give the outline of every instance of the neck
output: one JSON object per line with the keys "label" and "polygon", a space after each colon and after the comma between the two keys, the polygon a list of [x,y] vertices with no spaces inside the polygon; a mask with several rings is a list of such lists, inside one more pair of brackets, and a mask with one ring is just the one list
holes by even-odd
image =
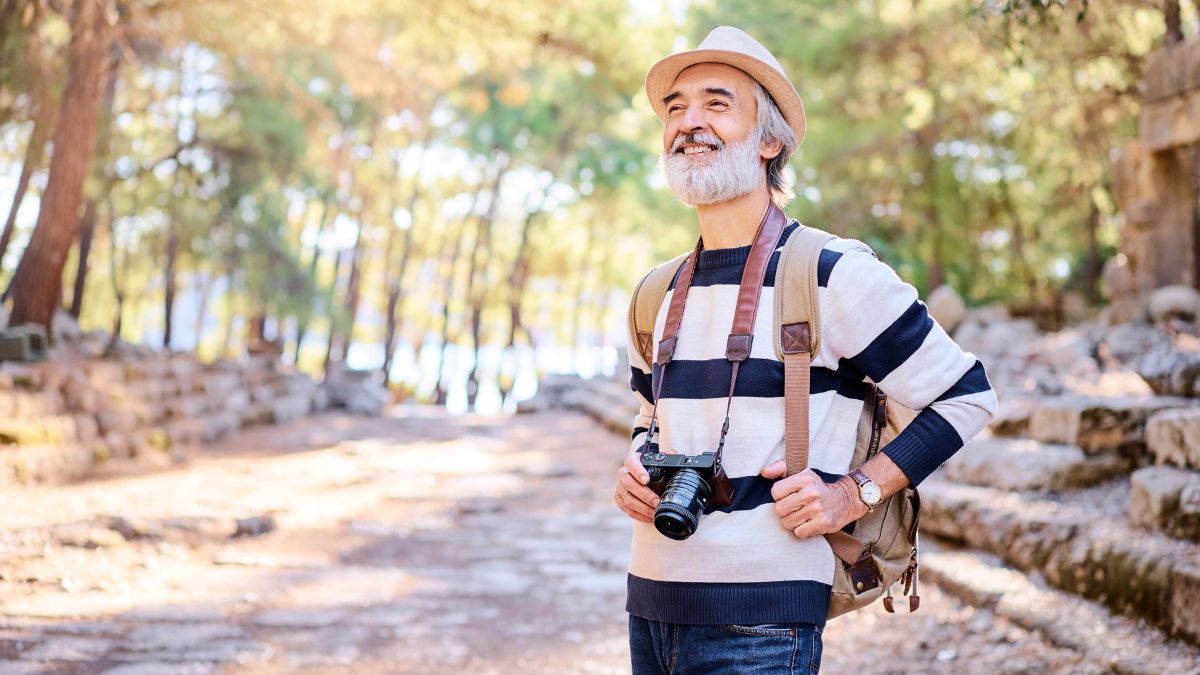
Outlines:
{"label": "neck", "polygon": [[770,201],[769,192],[764,182],[752,192],[729,201],[712,204],[698,205],[695,208],[699,220],[703,245],[706,250],[738,247],[751,245]]}

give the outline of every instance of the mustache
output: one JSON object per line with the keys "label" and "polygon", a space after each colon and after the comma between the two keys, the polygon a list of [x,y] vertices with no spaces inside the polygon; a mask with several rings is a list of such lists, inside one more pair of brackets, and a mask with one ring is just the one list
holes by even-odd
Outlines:
{"label": "mustache", "polygon": [[697,133],[683,133],[678,135],[674,140],[671,147],[670,152],[675,153],[683,144],[690,143],[694,143],[710,145],[718,149],[722,148],[724,144],[714,133],[703,132]]}

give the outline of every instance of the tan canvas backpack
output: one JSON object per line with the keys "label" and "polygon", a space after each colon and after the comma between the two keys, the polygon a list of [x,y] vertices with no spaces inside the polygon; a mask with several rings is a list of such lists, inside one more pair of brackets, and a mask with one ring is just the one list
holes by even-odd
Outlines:
{"label": "tan canvas backpack", "polygon": [[[903,594],[908,595],[910,612],[918,609],[917,568],[919,496],[915,488],[906,487],[878,504],[873,510],[854,523],[853,535],[842,530],[824,535],[836,555],[829,619],[863,607],[883,596],[885,609],[893,613],[892,586],[901,582]],[[813,228],[801,226],[787,239],[778,260],[774,289],[774,344],[785,371],[785,436],[787,475],[793,475],[808,466],[808,405],[810,365],[819,348],[820,322],[817,292],[817,265],[820,251],[834,236]],[[636,347],[633,355],[640,358],[646,371],[653,362],[653,333],[656,319],[671,281],[689,254],[684,254],[651,270],[636,286],[628,314],[628,337]],[[894,403],[874,385],[869,385],[863,412],[859,419],[856,445],[849,469],[858,468],[890,441],[915,417],[916,412]]]}

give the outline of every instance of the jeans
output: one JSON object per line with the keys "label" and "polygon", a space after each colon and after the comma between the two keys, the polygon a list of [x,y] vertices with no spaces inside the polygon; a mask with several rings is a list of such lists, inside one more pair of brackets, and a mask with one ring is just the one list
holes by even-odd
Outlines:
{"label": "jeans", "polygon": [[630,615],[629,632],[633,675],[754,674],[781,674],[818,673],[822,650],[822,627],[807,623],[740,625],[694,625],[657,622]]}

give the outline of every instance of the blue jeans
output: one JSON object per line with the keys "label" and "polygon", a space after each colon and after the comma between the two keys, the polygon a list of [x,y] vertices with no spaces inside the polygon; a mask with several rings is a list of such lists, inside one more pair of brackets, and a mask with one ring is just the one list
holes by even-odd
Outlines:
{"label": "blue jeans", "polygon": [[694,625],[657,622],[630,615],[629,632],[633,675],[661,675],[726,674],[733,675],[818,673],[822,650],[821,626],[806,623],[741,625]]}

